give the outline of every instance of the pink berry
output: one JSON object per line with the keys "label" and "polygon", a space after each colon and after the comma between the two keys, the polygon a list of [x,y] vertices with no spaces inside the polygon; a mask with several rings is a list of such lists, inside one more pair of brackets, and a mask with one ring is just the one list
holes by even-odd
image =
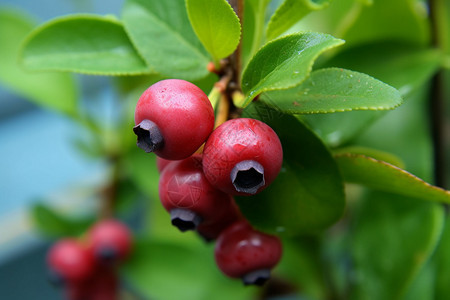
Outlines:
{"label": "pink berry", "polygon": [[280,260],[282,253],[282,247],[281,242],[278,237],[267,234],[254,230],[248,222],[244,220],[235,223],[223,231],[217,240],[215,248],[215,257],[217,265],[222,272],[232,278],[241,278],[246,285],[250,284],[261,285],[265,283],[270,277],[270,271]]}
{"label": "pink berry", "polygon": [[184,80],[172,79],[166,79],[158,82],[149,87],[142,95],[138,101],[135,112],[135,126],[133,130],[137,136],[137,145],[147,152],[154,152],[159,156],[166,159],[177,160],[186,158],[193,154],[205,141],[212,131],[214,126],[214,112],[211,104],[206,94],[199,88],[193,84]]}
{"label": "pink berry", "polygon": [[258,193],[268,186],[277,176],[281,168],[283,155],[281,143],[276,133],[266,124],[258,120],[246,118],[240,118],[227,121],[213,131],[205,144],[203,156],[203,169],[206,176],[210,183],[224,192],[234,195],[248,195]]}
{"label": "pink berry", "polygon": [[193,230],[203,222],[209,222],[216,219],[221,215],[223,208],[228,206],[231,200],[230,196],[218,190],[211,185],[203,174],[200,155],[194,155],[184,160],[171,163],[164,170],[161,175],[159,183],[159,194],[161,202],[164,207],[171,215],[172,224],[177,227],[182,231]]}
{"label": "pink berry", "polygon": [[88,233],[88,242],[91,250],[95,257],[99,258],[103,262],[113,262],[123,260],[127,258],[131,251],[132,245],[132,236],[130,231],[126,225],[116,220],[109,219],[107,220],[100,221],[93,226]]}
{"label": "pink berry", "polygon": [[58,277],[64,282],[82,281],[89,277],[94,272],[95,263],[88,249],[77,240],[66,238],[68,239],[63,239],[54,244],[50,249],[47,256],[47,262],[49,267],[55,278]]}

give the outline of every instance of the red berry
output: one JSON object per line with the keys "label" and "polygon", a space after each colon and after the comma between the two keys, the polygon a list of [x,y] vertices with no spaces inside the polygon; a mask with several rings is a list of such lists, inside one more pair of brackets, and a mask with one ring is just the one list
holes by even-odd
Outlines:
{"label": "red berry", "polygon": [[47,262],[50,269],[55,275],[60,277],[64,282],[71,282],[84,280],[90,276],[94,270],[95,263],[88,249],[78,241],[74,239],[62,239],[53,245],[49,251],[47,257]]}
{"label": "red berry", "polygon": [[97,223],[91,228],[88,234],[88,240],[92,253],[103,262],[113,262],[126,259],[130,252],[132,247],[132,237],[130,231],[126,225],[118,221],[110,219],[112,220],[104,220]]}
{"label": "red berry", "polygon": [[210,183],[224,192],[234,195],[244,195],[255,194],[261,191],[271,183],[277,176],[281,168],[283,156],[281,143],[276,133],[266,124],[258,120],[246,118],[240,118],[227,121],[213,131],[205,144],[203,156],[203,169],[206,176]]}
{"label": "red berry", "polygon": [[79,282],[73,282],[68,285],[66,291],[67,295],[67,299],[72,300],[113,300],[118,299],[119,288],[119,284],[118,277],[114,268],[98,268],[94,274],[87,280]]}
{"label": "red berry", "polygon": [[161,202],[164,207],[171,215],[172,224],[177,227],[182,231],[191,230],[195,229],[201,222],[209,222],[221,215],[222,208],[228,206],[231,200],[230,196],[218,190],[211,185],[203,174],[200,155],[195,155],[184,160],[169,164],[164,170],[161,175],[159,183],[159,194]]}
{"label": "red berry", "polygon": [[281,242],[278,237],[267,234],[254,230],[248,222],[244,220],[235,223],[223,231],[217,240],[215,248],[215,257],[217,265],[223,273],[233,278],[242,278],[244,284],[252,284],[261,285],[267,281],[270,277],[270,271],[280,260],[282,253],[282,247]]}
{"label": "red berry", "polygon": [[160,81],[152,85],[144,92],[138,101],[135,112],[135,124],[134,131],[138,138],[137,145],[147,152],[154,152],[159,156],[166,159],[177,160],[186,158],[193,154],[204,142],[212,131],[214,126],[214,112],[211,104],[205,93],[199,88],[193,84],[184,80],[172,79]]}
{"label": "red berry", "polygon": [[157,157],[156,160],[157,168],[160,173],[161,173],[166,166],[172,162],[174,161],[172,160],[167,160],[160,157]]}
{"label": "red berry", "polygon": [[197,227],[197,231],[199,235],[203,237],[207,242],[217,239],[221,232],[229,226],[235,222],[239,220],[244,218],[241,213],[237,205],[232,197],[230,195],[230,200],[228,204],[221,207],[221,214],[214,219],[203,222]]}

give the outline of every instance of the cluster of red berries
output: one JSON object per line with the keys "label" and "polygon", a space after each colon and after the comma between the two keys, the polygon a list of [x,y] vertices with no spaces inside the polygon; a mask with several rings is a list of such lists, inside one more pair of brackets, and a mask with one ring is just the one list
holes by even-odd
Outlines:
{"label": "cluster of red berries", "polygon": [[[280,261],[282,250],[281,243],[278,237],[269,235],[254,229],[242,215],[233,198],[234,195],[252,195],[260,192],[274,180],[280,171],[282,163],[282,147],[277,134],[266,124],[258,120],[246,118],[230,119],[214,129],[214,110],[206,94],[194,84],[183,80],[170,79],[158,82],[148,88],[140,98],[136,106],[134,131],[137,136],[137,145],[147,152],[153,152],[158,156],[157,165],[161,174],[159,184],[159,194],[162,205],[170,213],[172,224],[182,231],[195,230],[208,241],[216,239],[215,256],[218,267],[227,275],[234,278],[241,278],[245,284],[255,284],[260,285],[270,278],[270,270]],[[195,152],[204,144],[203,153]]]}
{"label": "cluster of red berries", "polygon": [[62,239],[55,243],[50,249],[47,256],[47,262],[49,270],[49,279],[55,285],[64,287],[68,300],[113,300],[118,298],[118,293],[119,285],[117,271],[117,266],[129,256],[132,246],[132,238],[129,229],[121,222],[114,220],[103,220],[93,225],[83,239],[68,238]]}

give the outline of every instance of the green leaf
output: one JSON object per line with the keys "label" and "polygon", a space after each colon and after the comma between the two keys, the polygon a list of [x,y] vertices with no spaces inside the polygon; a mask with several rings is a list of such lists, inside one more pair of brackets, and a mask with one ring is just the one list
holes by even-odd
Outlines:
{"label": "green leaf", "polygon": [[265,19],[267,6],[271,0],[245,0],[244,5],[244,13],[242,33],[242,65],[244,69],[250,59],[257,51],[261,47],[264,35]]}
{"label": "green leaf", "polygon": [[188,80],[192,80],[205,77],[208,73],[206,66],[210,59],[191,27],[186,10],[184,0],[167,0],[163,1],[157,0],[127,0],[124,6],[122,17],[125,27],[131,39],[141,55],[150,66],[159,73],[167,77],[174,78],[180,78]]}
{"label": "green leaf", "polygon": [[384,110],[393,109],[402,103],[402,99],[399,92],[388,85],[365,74],[347,70],[334,68],[322,69],[312,72],[310,76],[298,86],[291,89],[284,90],[272,91],[263,94],[261,100],[270,105],[286,113],[293,114],[328,113],[358,110]]}
{"label": "green leaf", "polygon": [[77,236],[81,234],[87,230],[90,225],[94,221],[93,217],[80,218],[76,219],[67,217],[58,212],[54,209],[42,203],[38,203],[33,205],[30,211],[32,221],[34,225],[39,231],[41,233],[49,237],[58,238],[70,236]]}
{"label": "green leaf", "polygon": [[352,257],[354,258],[353,283],[351,299],[402,299],[413,281],[428,260],[439,240],[444,221],[444,213],[442,206],[392,194],[378,192],[369,194],[356,213],[351,232],[352,240]]}
{"label": "green leaf", "polygon": [[341,217],[345,204],[342,180],[335,162],[327,149],[317,137],[305,127],[302,123],[292,116],[282,114],[265,106],[259,102],[255,102],[244,111],[244,116],[262,120],[276,131],[281,141],[283,148],[283,166],[281,172],[272,184],[262,192],[251,197],[240,197],[236,199],[244,215],[256,226],[265,231],[276,232],[292,235],[315,232],[326,228],[334,223]]}
{"label": "green leaf", "polygon": [[359,4],[354,7],[354,17],[349,20],[345,20],[341,26],[339,36],[348,41],[348,45],[361,44],[376,41],[401,41],[417,45],[428,45],[430,37],[429,19],[425,2],[414,0],[396,0],[398,1],[385,0],[373,1],[373,5],[367,5]]}
{"label": "green leaf", "polygon": [[177,243],[163,242],[153,239],[142,239],[137,241],[133,255],[130,260],[125,263],[124,271],[129,282],[148,299],[172,300],[170,299],[205,300],[252,299],[256,289],[243,286],[240,281],[226,278],[218,269],[215,264],[211,247],[206,247],[202,244],[188,246]]}
{"label": "green leaf", "polygon": [[449,257],[450,249],[450,219],[447,215],[444,229],[439,246],[433,259],[436,267],[435,295],[435,299],[445,299],[449,295],[450,291],[450,287],[448,283],[450,279],[450,255]]}
{"label": "green leaf", "polygon": [[22,63],[28,70],[48,70],[67,71],[98,75],[121,75],[151,73],[149,69],[133,47],[121,23],[112,18],[93,15],[72,15],[56,18],[36,28],[25,40],[22,53]]}
{"label": "green leaf", "polygon": [[307,78],[317,57],[326,50],[339,45],[343,43],[343,41],[326,34],[316,33],[300,33],[282,37],[267,44],[258,51],[249,63],[244,71],[242,78],[242,89],[246,97],[245,106],[260,93],[273,90],[287,89],[298,85]]}
{"label": "green leaf", "polygon": [[386,162],[399,168],[404,168],[404,162],[398,157],[394,154],[376,149],[366,147],[362,146],[348,146],[332,150],[334,156],[339,155],[343,155],[354,154],[366,156],[373,158],[377,160]]}
{"label": "green leaf", "polygon": [[76,105],[77,93],[75,83],[72,76],[68,74],[45,72],[47,73],[31,73],[24,71],[18,63],[17,54],[19,51],[22,41],[25,37],[34,28],[34,22],[27,16],[17,11],[1,9],[0,15],[0,82],[22,96],[37,104],[68,114],[74,114],[77,108]]}
{"label": "green leaf", "polygon": [[337,66],[365,73],[370,75],[398,89],[402,96],[406,96],[419,88],[437,71],[442,60],[442,53],[434,49],[419,47],[408,44],[397,42],[381,42],[349,48],[343,51],[338,54],[326,63],[326,66]]}
{"label": "green leaf", "polygon": [[272,16],[268,24],[266,32],[266,36],[269,41],[277,37],[284,32],[301,19],[308,14],[313,11],[322,9],[328,6],[330,0],[285,0],[278,8]]}
{"label": "green leaf", "polygon": [[334,155],[343,176],[347,182],[361,184],[374,189],[411,197],[429,201],[433,201],[446,203],[450,203],[450,192],[435,186],[429,184],[408,172],[388,163],[377,160],[373,158],[357,154],[347,153]]}
{"label": "green leaf", "polygon": [[186,0],[186,5],[189,19],[196,34],[206,49],[212,56],[215,62],[232,54],[239,44],[241,27],[239,19],[229,3],[225,0]]}
{"label": "green leaf", "polygon": [[385,113],[385,111],[361,111],[352,111],[329,114],[319,114],[297,115],[297,117],[310,127],[324,142],[331,147],[337,147],[350,141],[355,137],[363,133],[373,123]]}

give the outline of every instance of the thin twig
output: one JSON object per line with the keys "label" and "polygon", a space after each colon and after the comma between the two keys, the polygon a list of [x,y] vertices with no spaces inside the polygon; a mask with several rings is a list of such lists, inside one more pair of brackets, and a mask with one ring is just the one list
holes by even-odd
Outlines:
{"label": "thin twig", "polygon": [[[443,87],[443,74],[441,69],[432,78],[430,94],[429,108],[431,127],[431,133],[433,145],[434,163],[434,184],[445,189],[446,182],[445,161],[445,150],[444,139],[445,139],[443,127],[445,119],[444,120],[445,103]],[[440,47],[439,32],[440,34],[439,22],[437,15],[438,4],[439,0],[430,0],[429,3],[431,30],[432,45],[438,48]]]}

